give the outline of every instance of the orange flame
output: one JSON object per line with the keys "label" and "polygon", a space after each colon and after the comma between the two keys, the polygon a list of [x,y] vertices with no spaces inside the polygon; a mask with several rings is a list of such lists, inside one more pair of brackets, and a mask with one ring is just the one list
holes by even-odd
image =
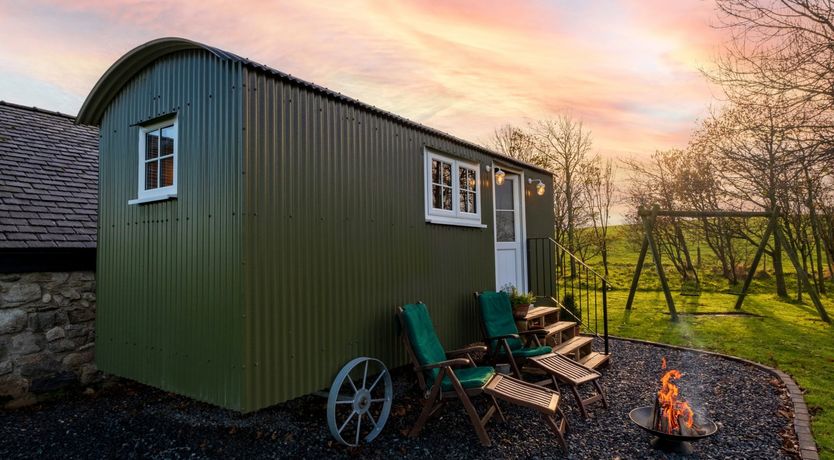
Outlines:
{"label": "orange flame", "polygon": [[[691,408],[687,402],[678,399],[679,393],[679,388],[670,381],[680,379],[683,375],[677,370],[673,369],[667,371],[661,378],[661,388],[658,392],[658,398],[661,409],[661,417],[666,420],[665,428],[668,433],[680,433],[679,417],[684,416],[687,428],[691,428],[694,424],[694,414]],[[666,361],[663,357],[662,366],[666,370]]]}

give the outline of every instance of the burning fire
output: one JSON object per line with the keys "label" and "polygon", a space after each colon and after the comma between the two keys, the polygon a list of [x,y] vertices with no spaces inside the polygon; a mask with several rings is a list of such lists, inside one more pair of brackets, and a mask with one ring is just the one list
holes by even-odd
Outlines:
{"label": "burning fire", "polygon": [[[665,372],[661,378],[661,388],[658,392],[655,404],[654,421],[654,425],[655,429],[671,434],[683,434],[683,429],[681,424],[685,425],[687,429],[692,429],[694,424],[694,414],[689,404],[681,399],[679,399],[680,389],[671,381],[680,379],[683,374],[674,368]],[[666,371],[667,365],[666,358],[662,358],[662,369]]]}

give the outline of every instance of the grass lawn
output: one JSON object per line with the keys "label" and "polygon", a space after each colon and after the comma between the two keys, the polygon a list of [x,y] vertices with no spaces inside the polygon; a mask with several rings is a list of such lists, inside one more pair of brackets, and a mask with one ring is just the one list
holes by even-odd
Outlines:
{"label": "grass lawn", "polygon": [[[800,386],[806,390],[805,398],[812,416],[812,431],[821,451],[821,458],[834,459],[834,327],[821,321],[809,298],[802,304],[776,297],[771,278],[764,277],[755,281],[744,303],[743,311],[761,316],[681,316],[679,323],[669,321],[668,309],[649,255],[631,312],[624,311],[638,250],[625,240],[623,226],[613,229],[614,239],[609,248],[610,276],[617,289],[609,293],[609,332],[613,335],[643,339],[725,353],[745,358],[778,368],[792,375]],[[678,288],[680,281],[671,266],[666,270],[672,284],[677,311],[681,313],[733,311],[736,297],[717,274],[702,270],[702,286],[709,286],[698,297],[680,296]],[[834,297],[830,294],[822,299],[830,315],[834,316]],[[714,259],[705,246],[701,248],[705,266],[709,266]],[[790,287],[795,276],[788,277]],[[752,406],[741,410],[756,410]]]}

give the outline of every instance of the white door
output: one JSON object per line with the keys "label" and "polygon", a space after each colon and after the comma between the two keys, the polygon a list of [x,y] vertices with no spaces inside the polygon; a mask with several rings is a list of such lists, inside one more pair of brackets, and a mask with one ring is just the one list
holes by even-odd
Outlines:
{"label": "white door", "polygon": [[495,240],[496,262],[496,287],[500,289],[509,283],[521,290],[526,290],[526,283],[523,266],[524,257],[523,250],[523,234],[522,230],[520,185],[521,179],[518,175],[506,174],[503,184],[495,186]]}

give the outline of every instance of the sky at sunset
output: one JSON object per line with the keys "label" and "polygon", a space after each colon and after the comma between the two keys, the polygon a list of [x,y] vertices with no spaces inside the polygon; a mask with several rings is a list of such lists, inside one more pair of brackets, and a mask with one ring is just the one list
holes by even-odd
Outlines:
{"label": "sky at sunset", "polygon": [[583,119],[593,133],[595,150],[605,155],[646,155],[656,149],[683,146],[695,121],[704,115],[716,93],[700,73],[720,50],[722,33],[712,27],[715,8],[710,1],[689,0],[575,1],[353,1],[312,2],[187,0],[158,2],[147,0],[76,0],[72,1],[0,0],[0,99],[75,114],[95,82],[112,63],[131,48],[160,36],[180,36],[216,46],[472,141],[484,141],[493,129],[505,123],[521,124],[565,112]]}

